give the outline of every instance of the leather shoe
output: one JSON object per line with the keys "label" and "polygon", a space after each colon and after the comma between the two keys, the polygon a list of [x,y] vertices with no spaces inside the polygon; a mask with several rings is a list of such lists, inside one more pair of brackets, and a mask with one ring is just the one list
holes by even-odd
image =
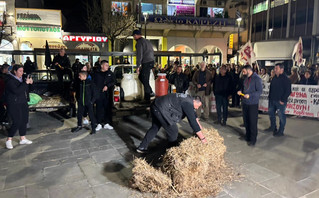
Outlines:
{"label": "leather shoe", "polygon": [[275,137],[279,137],[284,136],[284,134],[280,132],[276,132],[272,135]]}
{"label": "leather shoe", "polygon": [[75,133],[81,130],[82,128],[82,126],[77,126],[79,127],[72,128],[71,131],[73,133]]}
{"label": "leather shoe", "polygon": [[255,143],[251,142],[247,142],[247,145],[250,146],[255,146]]}
{"label": "leather shoe", "polygon": [[93,129],[90,133],[90,135],[96,134],[96,131],[94,130]]}
{"label": "leather shoe", "polygon": [[275,129],[270,127],[264,130],[266,132],[274,132],[278,130]]}

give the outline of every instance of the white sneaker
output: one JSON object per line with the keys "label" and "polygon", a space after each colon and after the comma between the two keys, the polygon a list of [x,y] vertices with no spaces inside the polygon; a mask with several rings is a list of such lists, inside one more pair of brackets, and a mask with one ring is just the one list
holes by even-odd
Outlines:
{"label": "white sneaker", "polygon": [[27,139],[22,139],[24,140],[20,140],[19,144],[21,145],[28,144],[26,145],[32,144],[32,141],[31,141]]}
{"label": "white sneaker", "polygon": [[111,125],[107,124],[105,126],[104,124],[104,129],[114,130],[113,129],[113,127]]}
{"label": "white sneaker", "polygon": [[7,140],[6,143],[6,148],[9,149],[13,149],[12,140]]}
{"label": "white sneaker", "polygon": [[83,124],[86,125],[90,124],[89,123],[89,120],[86,118],[83,119]]}
{"label": "white sneaker", "polygon": [[98,131],[102,129],[102,125],[100,124],[98,124],[95,130]]}

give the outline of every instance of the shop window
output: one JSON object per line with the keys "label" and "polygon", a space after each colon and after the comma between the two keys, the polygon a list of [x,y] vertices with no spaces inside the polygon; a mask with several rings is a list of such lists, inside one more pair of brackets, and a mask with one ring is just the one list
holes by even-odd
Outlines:
{"label": "shop window", "polygon": [[207,11],[207,17],[216,18],[223,18],[224,16],[224,8],[215,8],[209,7]]}
{"label": "shop window", "polygon": [[167,9],[167,15],[172,16],[194,16],[195,14],[195,1],[193,0],[168,0]]}
{"label": "shop window", "polygon": [[143,3],[141,4],[142,8],[142,13],[148,13],[150,15],[156,14],[157,15],[161,15],[162,13],[162,5],[160,4],[147,3]]}
{"label": "shop window", "polygon": [[112,7],[111,5],[112,12],[113,14],[118,13],[122,14],[123,16],[127,16],[131,11],[131,6],[130,2],[118,2],[112,1]]}
{"label": "shop window", "polygon": [[4,14],[6,10],[6,2],[4,1],[0,1],[0,25],[1,27],[4,21],[5,21]]}

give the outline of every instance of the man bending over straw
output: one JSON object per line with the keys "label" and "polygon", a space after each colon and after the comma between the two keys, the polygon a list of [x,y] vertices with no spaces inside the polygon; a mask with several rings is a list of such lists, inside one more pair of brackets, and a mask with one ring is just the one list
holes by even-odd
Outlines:
{"label": "man bending over straw", "polygon": [[201,126],[198,120],[194,109],[198,109],[202,104],[201,99],[198,95],[194,98],[188,95],[179,93],[177,94],[169,94],[155,99],[150,108],[152,116],[152,126],[147,132],[143,140],[139,146],[136,151],[139,153],[146,153],[148,145],[157,134],[160,128],[163,127],[166,131],[169,143],[173,143],[177,141],[178,134],[178,130],[177,123],[181,121],[183,118],[187,117],[189,123],[192,128],[202,143],[206,143],[207,141],[201,131]]}

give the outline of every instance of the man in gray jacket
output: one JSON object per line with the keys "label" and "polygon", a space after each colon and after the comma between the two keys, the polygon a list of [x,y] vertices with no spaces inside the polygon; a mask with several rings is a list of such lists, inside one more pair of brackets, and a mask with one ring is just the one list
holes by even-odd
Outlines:
{"label": "man in gray jacket", "polygon": [[152,89],[150,86],[149,82],[150,72],[151,70],[154,66],[154,53],[152,45],[149,41],[142,37],[141,32],[138,30],[134,30],[133,33],[133,39],[137,41],[136,48],[137,55],[136,56],[136,61],[138,69],[139,74],[139,78],[142,83],[144,87],[144,100],[149,103],[151,95],[153,93]]}

